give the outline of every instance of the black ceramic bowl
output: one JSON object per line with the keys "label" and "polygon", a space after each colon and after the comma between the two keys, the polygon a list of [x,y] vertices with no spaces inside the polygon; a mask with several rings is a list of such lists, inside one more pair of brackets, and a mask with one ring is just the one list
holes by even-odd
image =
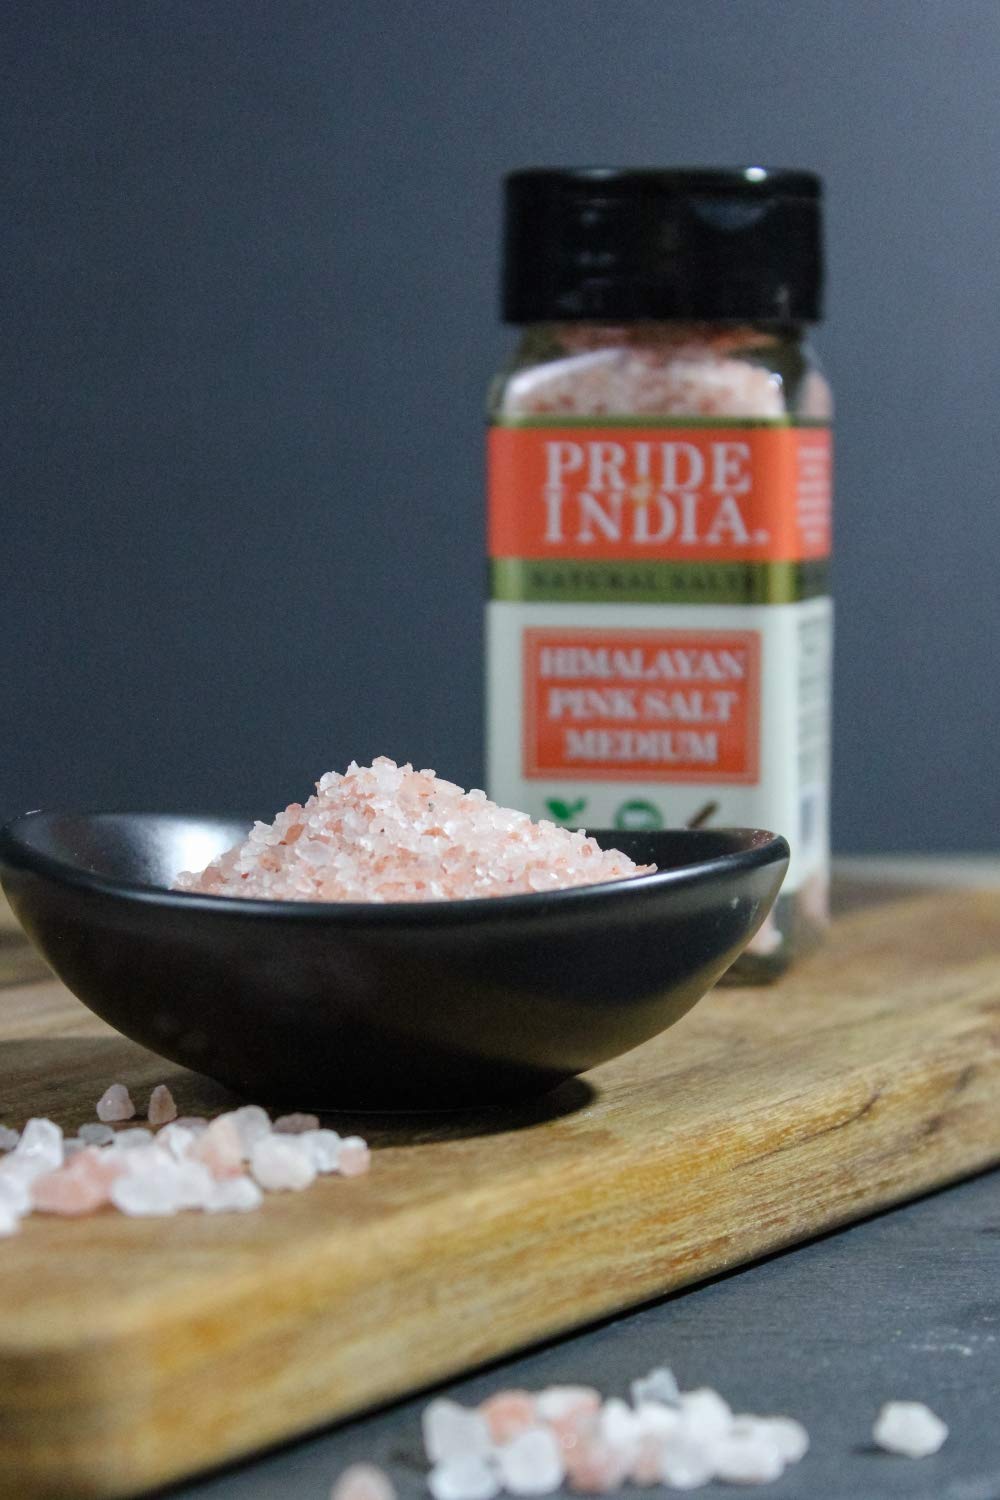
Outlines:
{"label": "black ceramic bowl", "polygon": [[758,929],[776,896],[788,863],[784,839],[759,830],[596,833],[598,841],[658,867],[657,873],[619,882],[553,892],[466,901],[392,905],[270,902],[171,892],[168,887],[180,869],[198,868],[247,835],[249,820],[146,814],[36,814],[27,814],[0,831],[0,873],[10,903],[33,943],[70,990],[111,1026],[158,1053],[263,1102],[313,1109],[436,1109],[493,1103],[537,1093],[635,1046],[673,1024],[715,983]]}

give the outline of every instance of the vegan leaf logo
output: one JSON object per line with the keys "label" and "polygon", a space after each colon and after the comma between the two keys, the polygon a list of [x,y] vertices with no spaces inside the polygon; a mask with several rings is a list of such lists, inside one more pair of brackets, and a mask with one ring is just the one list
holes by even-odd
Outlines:
{"label": "vegan leaf logo", "polygon": [[586,799],[582,799],[572,802],[566,802],[551,798],[546,800],[546,806],[556,820],[563,823],[568,823],[577,819],[586,806]]}

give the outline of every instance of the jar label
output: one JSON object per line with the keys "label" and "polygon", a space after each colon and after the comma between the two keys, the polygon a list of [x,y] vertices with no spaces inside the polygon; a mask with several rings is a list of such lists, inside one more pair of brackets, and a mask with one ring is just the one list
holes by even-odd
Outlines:
{"label": "jar label", "polygon": [[[489,432],[489,554],[497,561],[644,565],[652,570],[637,586],[676,598],[678,564],[700,564],[708,589],[714,586],[706,567],[719,569],[714,588],[732,588],[732,565],[802,565],[824,560],[830,553],[830,433],[825,427],[769,422],[635,425],[620,421],[599,425],[495,425]],[[595,592],[602,587],[600,568],[592,579]],[[555,572],[552,597],[563,597]],[[776,576],[770,582],[788,588],[788,578]]]}

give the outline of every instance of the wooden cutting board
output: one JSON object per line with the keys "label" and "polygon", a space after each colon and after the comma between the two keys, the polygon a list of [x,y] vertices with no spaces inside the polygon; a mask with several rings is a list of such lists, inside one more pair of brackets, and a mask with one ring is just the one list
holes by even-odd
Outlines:
{"label": "wooden cutting board", "polygon": [[[109,1212],[79,1223],[33,1217],[0,1251],[0,1494],[22,1500],[129,1495],[266,1445],[790,1244],[1000,1160],[1000,895],[924,892],[839,917],[827,948],[773,988],[718,990],[664,1036],[526,1108],[441,1121],[332,1121],[339,1129],[360,1128],[378,1147],[369,1179],[326,1179],[302,1194],[271,1197],[257,1215],[133,1221]],[[27,954],[7,936],[0,957],[0,1121],[45,1114],[75,1128],[110,1081],[125,1080],[139,1098],[157,1081],[169,1082],[184,1113],[211,1111],[231,1102],[218,1087],[166,1064],[109,1031],[49,978],[17,979]]]}

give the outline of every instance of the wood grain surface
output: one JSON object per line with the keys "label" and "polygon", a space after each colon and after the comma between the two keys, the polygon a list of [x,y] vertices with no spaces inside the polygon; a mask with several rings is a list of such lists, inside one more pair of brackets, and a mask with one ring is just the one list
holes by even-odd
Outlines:
{"label": "wood grain surface", "polygon": [[[838,919],[828,946],[773,988],[716,990],[671,1032],[522,1109],[436,1119],[330,1119],[340,1130],[358,1128],[378,1147],[369,1179],[322,1181],[303,1194],[272,1196],[257,1215],[135,1221],[107,1212],[80,1223],[34,1218],[0,1247],[0,1494],[22,1500],[128,1496],[375,1404],[543,1338],[754,1258],[1000,1160],[1000,899],[995,892],[926,893],[880,905],[864,902]],[[51,980],[10,983],[0,996],[0,1121],[45,1113],[71,1128],[88,1119],[105,1084],[120,1078],[141,1098],[155,1082],[168,1081],[183,1112],[209,1112],[232,1102],[219,1087],[168,1065],[111,1032]]]}

